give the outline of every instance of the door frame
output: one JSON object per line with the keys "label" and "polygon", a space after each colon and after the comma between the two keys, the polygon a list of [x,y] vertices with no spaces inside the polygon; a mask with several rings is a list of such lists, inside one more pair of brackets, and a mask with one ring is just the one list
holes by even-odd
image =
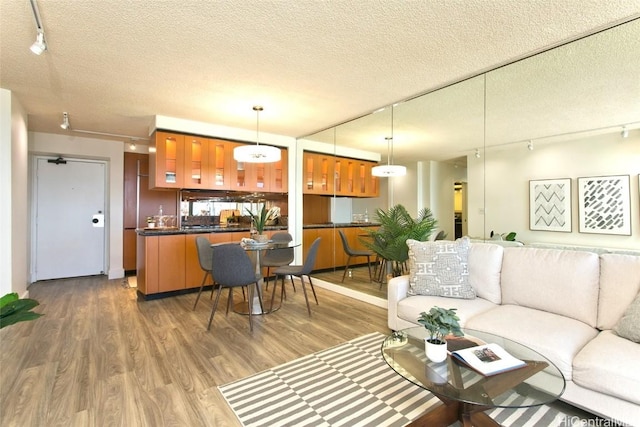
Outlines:
{"label": "door frame", "polygon": [[29,283],[34,283],[36,280],[36,267],[37,261],[36,252],[36,237],[35,232],[37,224],[38,191],[37,182],[38,161],[41,159],[48,160],[54,160],[57,158],[63,158],[67,161],[75,161],[93,163],[99,163],[104,165],[104,188],[103,199],[105,225],[103,229],[103,274],[108,276],[110,255],[109,248],[109,240],[111,223],[109,197],[110,192],[109,171],[110,164],[107,160],[95,158],[67,157],[57,155],[37,154],[31,154],[29,163],[31,168],[30,177],[29,193],[30,205],[29,209],[30,217],[29,244],[30,248],[29,273]]}

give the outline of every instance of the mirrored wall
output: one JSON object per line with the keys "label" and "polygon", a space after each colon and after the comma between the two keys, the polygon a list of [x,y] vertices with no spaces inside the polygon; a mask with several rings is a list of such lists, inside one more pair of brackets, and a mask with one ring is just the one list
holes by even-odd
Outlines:
{"label": "mirrored wall", "polygon": [[[423,206],[431,209],[449,238],[456,237],[456,221],[463,219],[465,234],[477,239],[490,239],[513,231],[523,244],[587,246],[640,250],[640,218],[639,195],[640,152],[640,20],[637,19],[488,72],[382,109],[376,112],[302,139],[306,147],[318,142],[322,148],[332,144],[334,153],[357,152],[377,154],[385,164],[389,153],[385,138],[393,134],[393,162],[408,167],[406,177],[381,178],[379,198],[348,200],[352,212],[370,211],[402,203],[414,216]],[[597,212],[585,205],[583,197],[592,177],[598,177],[623,191],[618,200],[624,212],[613,228],[598,223],[592,215],[609,216],[607,211]],[[619,197],[604,193],[603,197]]]}

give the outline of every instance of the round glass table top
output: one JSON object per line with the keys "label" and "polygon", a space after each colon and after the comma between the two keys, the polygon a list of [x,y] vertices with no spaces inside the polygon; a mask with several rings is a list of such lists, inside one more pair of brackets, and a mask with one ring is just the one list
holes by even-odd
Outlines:
{"label": "round glass table top", "polygon": [[393,333],[383,341],[381,352],[387,364],[402,377],[442,398],[488,407],[520,408],[545,404],[555,401],[564,391],[566,383],[563,374],[551,361],[532,349],[516,342],[493,334],[470,330],[464,330],[465,338],[472,339],[487,344],[492,343],[497,344],[513,356],[525,362],[526,366],[489,376],[482,375],[456,359],[449,354],[444,362],[434,363],[426,358],[424,338],[428,338],[428,332],[422,325]]}

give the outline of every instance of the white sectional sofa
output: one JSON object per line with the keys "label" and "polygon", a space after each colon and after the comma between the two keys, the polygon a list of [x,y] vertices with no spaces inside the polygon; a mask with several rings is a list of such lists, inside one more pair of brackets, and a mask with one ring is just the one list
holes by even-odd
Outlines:
{"label": "white sectional sofa", "polygon": [[388,325],[393,331],[416,326],[419,315],[433,306],[456,308],[463,327],[495,334],[520,342],[536,350],[552,361],[564,374],[567,384],[562,400],[603,417],[640,427],[640,344],[618,336],[613,330],[640,290],[640,256],[618,254],[598,254],[594,252],[522,247],[505,247],[490,243],[470,243],[468,250],[468,281],[476,293],[476,298],[468,299],[409,294],[410,279],[408,275],[391,279],[388,284]]}

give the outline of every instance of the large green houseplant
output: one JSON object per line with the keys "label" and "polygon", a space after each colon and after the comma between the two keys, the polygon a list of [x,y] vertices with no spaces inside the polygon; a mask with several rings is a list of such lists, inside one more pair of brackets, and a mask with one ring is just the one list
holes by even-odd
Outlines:
{"label": "large green houseplant", "polygon": [[386,211],[378,208],[373,216],[380,225],[379,229],[366,229],[368,239],[361,239],[362,244],[390,263],[393,276],[404,274],[405,270],[405,264],[408,259],[408,248],[406,241],[410,239],[426,242],[437,225],[437,221],[428,207],[420,210],[418,217],[414,219],[403,205],[399,204],[391,207]]}
{"label": "large green houseplant", "polygon": [[33,299],[20,299],[17,293],[9,293],[0,298],[0,329],[13,324],[24,321],[34,320],[43,315],[30,310],[39,305],[39,302]]}

